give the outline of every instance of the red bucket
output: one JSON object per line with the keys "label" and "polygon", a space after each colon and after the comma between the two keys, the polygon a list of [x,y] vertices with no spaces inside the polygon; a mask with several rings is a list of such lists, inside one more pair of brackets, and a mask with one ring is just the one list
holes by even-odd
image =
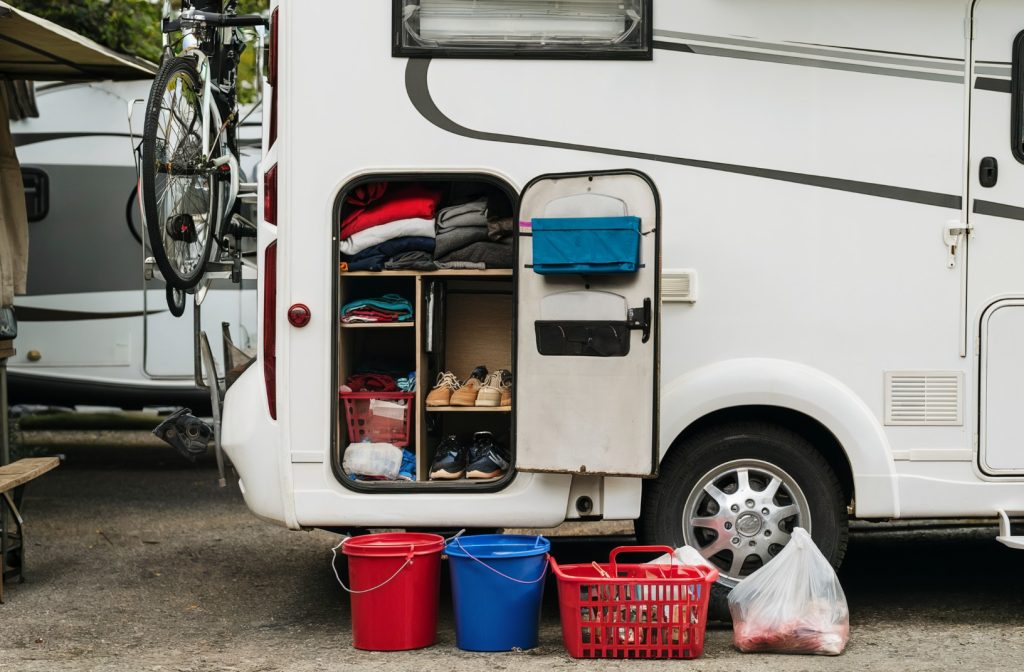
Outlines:
{"label": "red bucket", "polygon": [[351,601],[353,638],[354,648],[376,651],[388,651],[424,648],[433,644],[436,639],[441,554],[445,540],[439,535],[420,533],[383,533],[354,537],[342,543],[341,550],[348,557]]}

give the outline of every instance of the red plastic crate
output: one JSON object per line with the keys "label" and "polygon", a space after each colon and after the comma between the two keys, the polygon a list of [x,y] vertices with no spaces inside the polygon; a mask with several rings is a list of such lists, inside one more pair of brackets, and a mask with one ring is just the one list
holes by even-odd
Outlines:
{"label": "red plastic crate", "polygon": [[[388,443],[400,447],[408,446],[411,432],[412,419],[415,394],[410,392],[339,392],[348,429],[348,439],[350,443],[357,443],[368,439],[374,442]],[[406,407],[401,419],[371,413],[371,404],[372,400],[405,401]]]}
{"label": "red plastic crate", "polygon": [[550,562],[558,581],[559,602],[564,644],[570,655],[577,658],[698,658],[703,652],[708,603],[711,587],[719,575],[715,568],[682,566],[678,564],[619,564],[616,557],[622,553],[672,553],[672,548],[660,546],[632,546],[613,549],[608,564],[578,564],[561,566],[552,558]]}

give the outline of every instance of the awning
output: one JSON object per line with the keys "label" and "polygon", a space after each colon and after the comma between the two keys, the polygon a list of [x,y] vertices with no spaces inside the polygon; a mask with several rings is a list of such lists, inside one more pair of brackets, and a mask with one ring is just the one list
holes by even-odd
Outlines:
{"label": "awning", "polygon": [[135,79],[150,77],[156,72],[156,66],[147,61],[118,53],[54,23],[17,9],[0,0],[0,76],[16,79],[43,80],[60,80]]}

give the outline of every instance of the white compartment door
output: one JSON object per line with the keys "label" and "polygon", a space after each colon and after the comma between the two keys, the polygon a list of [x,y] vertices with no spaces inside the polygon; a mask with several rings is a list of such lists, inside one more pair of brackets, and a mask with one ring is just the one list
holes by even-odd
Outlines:
{"label": "white compartment door", "polygon": [[[542,176],[530,182],[521,196],[519,212],[516,313],[515,408],[516,468],[523,471],[642,476],[654,475],[657,469],[660,245],[659,200],[652,181],[638,172],[622,171]],[[535,266],[534,245],[537,240],[540,262],[545,261],[537,220],[566,221],[570,224],[601,218],[616,226],[639,219],[639,261],[635,271],[543,274]],[[598,234],[599,240],[629,240],[629,236]],[[567,242],[569,248],[581,242],[578,237]]]}
{"label": "white compartment door", "polygon": [[969,263],[967,269],[968,315],[980,315],[979,464],[984,473],[996,476],[1016,476],[1024,473],[1024,440],[1021,410],[1024,406],[1024,317],[1020,304],[1024,298],[1024,13],[1019,0],[980,0],[974,5],[970,120],[969,217],[973,231],[966,245]]}

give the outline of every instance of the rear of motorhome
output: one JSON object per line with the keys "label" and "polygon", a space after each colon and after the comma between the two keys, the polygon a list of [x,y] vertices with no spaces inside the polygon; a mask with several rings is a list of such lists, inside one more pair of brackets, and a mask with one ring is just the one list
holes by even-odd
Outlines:
{"label": "rear of motorhome", "polygon": [[[257,362],[226,392],[222,438],[252,512],[290,528],[549,527],[570,520],[633,520],[644,541],[697,547],[731,586],[775,556],[795,526],[805,527],[834,564],[844,556],[849,519],[1002,518],[1001,541],[1015,546],[1007,516],[1024,509],[1024,449],[1020,446],[1024,368],[1024,18],[1012,0],[850,1],[486,0],[282,0],[274,4],[264,141]],[[407,449],[403,478],[369,480],[352,465],[372,454],[362,423],[398,419],[390,443]],[[460,451],[492,458],[486,468],[460,470]]]}

